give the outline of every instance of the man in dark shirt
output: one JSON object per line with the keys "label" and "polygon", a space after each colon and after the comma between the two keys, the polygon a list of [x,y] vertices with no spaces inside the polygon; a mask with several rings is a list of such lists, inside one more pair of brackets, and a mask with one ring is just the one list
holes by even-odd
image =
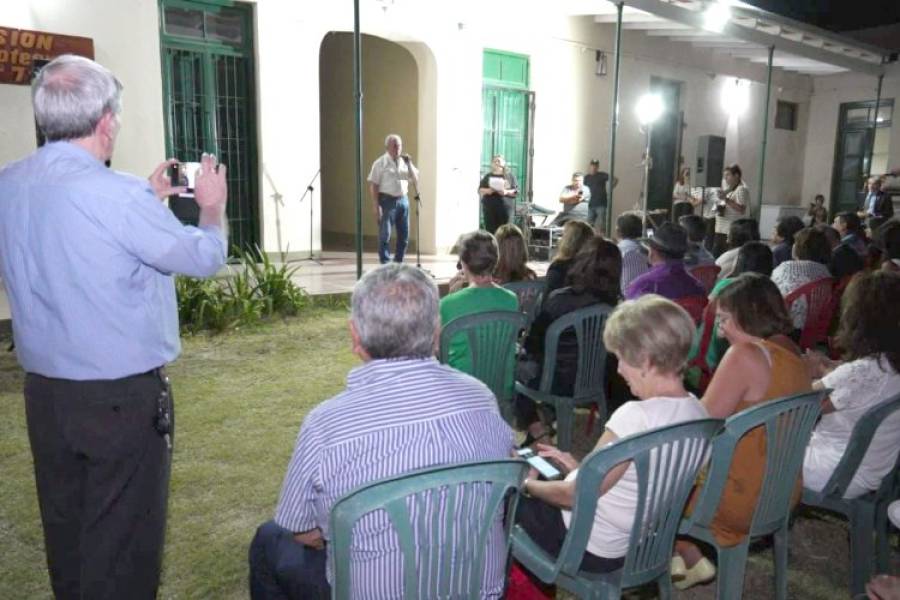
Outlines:
{"label": "man in dark shirt", "polygon": [[[599,161],[595,159],[590,161],[589,172],[584,178],[584,185],[589,188],[591,193],[588,210],[588,223],[597,228],[603,228],[605,224],[605,220],[608,201],[607,198],[607,183],[609,179],[608,173],[599,170]],[[618,181],[616,180],[613,185]]]}

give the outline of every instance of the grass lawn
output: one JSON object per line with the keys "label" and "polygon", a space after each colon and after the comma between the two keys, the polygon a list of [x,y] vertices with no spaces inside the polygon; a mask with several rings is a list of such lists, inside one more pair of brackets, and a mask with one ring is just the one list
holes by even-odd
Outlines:
{"label": "grass lawn", "polygon": [[[302,419],[310,408],[343,388],[348,370],[359,361],[351,355],[345,308],[317,308],[298,318],[216,337],[198,336],[185,339],[183,355],[170,369],[176,397],[177,431],[161,598],[217,599],[248,598],[246,550],[257,526],[272,515],[284,472]],[[0,599],[50,598],[22,396],[23,376],[12,354],[0,351]],[[817,600],[848,597],[849,566],[846,527],[840,519],[804,511],[791,532],[790,599]],[[750,555],[744,598],[772,598],[772,553],[762,547]],[[713,584],[676,595],[687,600],[715,598]],[[597,438],[576,437],[576,444],[584,453]],[[576,422],[576,432],[584,432],[584,414]],[[900,562],[895,551],[892,572],[897,573]],[[641,593],[634,597],[654,597]]]}
{"label": "grass lawn", "polygon": [[[311,408],[343,388],[347,373],[359,360],[351,354],[346,309],[316,309],[296,319],[217,337],[197,336],[184,339],[183,356],[170,367],[176,402],[176,436],[161,598],[247,599],[247,548],[258,524],[272,516],[281,483],[302,419]],[[0,599],[51,598],[22,399],[23,374],[11,353],[0,352],[0,573]]]}

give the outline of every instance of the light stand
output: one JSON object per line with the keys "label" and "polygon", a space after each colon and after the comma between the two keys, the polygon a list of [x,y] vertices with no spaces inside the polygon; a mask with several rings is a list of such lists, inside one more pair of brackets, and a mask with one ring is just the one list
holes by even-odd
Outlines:
{"label": "light stand", "polygon": [[[309,225],[310,229],[309,248],[309,256],[300,261],[310,261],[322,266],[322,261],[315,258],[313,250],[313,237],[314,225],[313,227],[314,193],[315,188],[313,184],[320,175],[321,171],[321,168],[316,171],[299,200],[301,204],[309,194],[310,216]],[[287,261],[290,262],[298,262],[296,261]]]}
{"label": "light stand", "polygon": [[653,167],[650,153],[652,125],[664,112],[664,105],[660,96],[649,92],[639,99],[636,107],[637,117],[646,135],[646,141],[641,197],[642,221],[642,236],[646,236],[648,216],[649,171]]}

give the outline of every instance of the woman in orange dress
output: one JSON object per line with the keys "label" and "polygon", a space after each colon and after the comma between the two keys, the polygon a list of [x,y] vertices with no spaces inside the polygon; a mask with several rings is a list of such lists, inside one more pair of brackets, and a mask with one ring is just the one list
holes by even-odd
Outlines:
{"label": "woman in orange dress", "polygon": [[[798,348],[788,336],[793,326],[782,297],[774,283],[767,277],[754,273],[745,273],[735,279],[718,297],[717,317],[719,334],[728,339],[730,347],[720,363],[702,400],[710,416],[714,418],[726,418],[743,410],[767,401],[809,391],[812,383],[811,373]],[[763,481],[765,467],[766,441],[764,428],[758,428],[748,433],[737,445],[728,477],[712,527],[717,543],[725,548],[740,543],[747,534]],[[676,556],[673,560],[673,574],[676,588],[682,589],[715,578],[715,568],[693,543],[680,540],[676,546]],[[798,480],[795,502],[799,500],[801,484]]]}

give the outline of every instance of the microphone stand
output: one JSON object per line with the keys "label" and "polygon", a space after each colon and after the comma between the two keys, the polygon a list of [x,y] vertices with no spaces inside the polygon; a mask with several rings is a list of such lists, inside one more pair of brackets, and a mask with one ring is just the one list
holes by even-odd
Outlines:
{"label": "microphone stand", "polygon": [[[420,257],[420,209],[422,202],[417,180],[415,178],[412,182],[415,187],[415,194],[414,198],[415,202],[415,214],[416,236],[416,267],[433,278],[436,276],[430,271],[422,267]],[[404,159],[407,163],[407,167],[411,170],[411,160]]]}
{"label": "microphone stand", "polygon": [[[324,264],[322,262],[314,257],[313,248],[313,232],[314,228],[313,223],[314,198],[313,194],[315,189],[313,184],[319,176],[321,172],[321,166],[313,176],[299,200],[301,204],[308,194],[310,201],[310,220],[309,225],[310,229],[309,248],[309,256],[299,261],[310,261],[320,265]],[[289,263],[298,261],[288,261]]]}

